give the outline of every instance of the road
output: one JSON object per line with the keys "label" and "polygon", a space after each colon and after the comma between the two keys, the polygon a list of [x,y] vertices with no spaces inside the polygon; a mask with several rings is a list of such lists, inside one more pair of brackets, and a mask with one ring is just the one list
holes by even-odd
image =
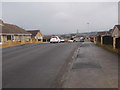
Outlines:
{"label": "road", "polygon": [[3,78],[2,76],[3,81],[2,83],[3,88],[45,88],[56,87],[55,83],[56,83],[58,78],[60,78],[61,73],[63,73],[65,68],[65,64],[68,63],[72,56],[75,50],[80,44],[81,43],[63,43],[55,44],[46,43],[42,44],[29,44],[21,46],[12,47],[8,48],[4,48],[2,51],[2,56],[3,54],[2,61],[3,61],[2,64],[3,65],[2,72]]}
{"label": "road", "polygon": [[79,52],[76,59],[71,66],[71,68],[68,74],[67,76],[66,74],[66,79],[64,85],[63,83],[63,88],[118,88],[118,55],[112,53],[99,47],[94,44],[90,42],[84,42],[79,49]]}

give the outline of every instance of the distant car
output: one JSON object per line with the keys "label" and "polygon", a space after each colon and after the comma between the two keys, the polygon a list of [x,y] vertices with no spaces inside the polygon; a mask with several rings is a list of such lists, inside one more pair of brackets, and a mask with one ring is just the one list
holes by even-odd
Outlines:
{"label": "distant car", "polygon": [[68,40],[68,42],[74,42],[74,40]]}
{"label": "distant car", "polygon": [[80,42],[84,42],[84,39],[81,39]]}
{"label": "distant car", "polygon": [[80,37],[80,40],[83,40],[84,38],[85,37]]}
{"label": "distant car", "polygon": [[65,40],[64,39],[60,39],[60,42],[65,42]]}
{"label": "distant car", "polygon": [[79,42],[81,40],[78,38],[73,39],[74,42]]}
{"label": "distant car", "polygon": [[57,36],[52,36],[50,40],[50,43],[59,43],[60,42],[60,38]]}
{"label": "distant car", "polygon": [[84,42],[84,37],[80,37],[80,42]]}

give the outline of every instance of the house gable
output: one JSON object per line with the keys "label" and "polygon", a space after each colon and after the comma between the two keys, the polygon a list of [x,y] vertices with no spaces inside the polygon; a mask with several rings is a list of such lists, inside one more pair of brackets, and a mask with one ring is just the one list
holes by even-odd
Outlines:
{"label": "house gable", "polygon": [[44,36],[40,33],[42,32],[38,32],[36,35],[36,37],[41,37]]}
{"label": "house gable", "polygon": [[35,37],[37,39],[43,39],[43,37],[41,33],[42,32],[38,32]]}
{"label": "house gable", "polygon": [[43,36],[41,32],[39,31],[41,30],[29,30],[28,33],[29,31],[32,35],[32,38],[39,39],[43,39]]}
{"label": "house gable", "polygon": [[112,36],[119,37],[120,35],[120,30],[118,26],[115,26],[112,33]]}

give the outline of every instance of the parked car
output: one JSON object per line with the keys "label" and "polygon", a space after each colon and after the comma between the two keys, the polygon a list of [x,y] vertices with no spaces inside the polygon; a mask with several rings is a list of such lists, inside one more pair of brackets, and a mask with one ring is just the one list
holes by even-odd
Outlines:
{"label": "parked car", "polygon": [[81,39],[80,42],[84,42],[84,39]]}
{"label": "parked car", "polygon": [[59,43],[60,42],[60,38],[57,36],[52,36],[50,40],[50,43]]}
{"label": "parked car", "polygon": [[75,41],[73,42],[80,42],[80,40],[81,39],[77,38],[72,39]]}
{"label": "parked car", "polygon": [[64,39],[60,39],[60,42],[65,42],[65,40]]}
{"label": "parked car", "polygon": [[84,42],[85,37],[84,39],[84,37],[80,37],[80,42]]}
{"label": "parked car", "polygon": [[68,42],[74,42],[74,40],[68,40]]}

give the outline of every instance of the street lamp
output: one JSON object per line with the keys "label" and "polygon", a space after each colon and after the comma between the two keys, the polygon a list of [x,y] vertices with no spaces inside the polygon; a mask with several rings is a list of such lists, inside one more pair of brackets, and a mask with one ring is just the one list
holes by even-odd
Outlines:
{"label": "street lamp", "polygon": [[79,32],[77,28],[77,30],[76,35],[77,37]]}
{"label": "street lamp", "polygon": [[87,22],[88,28],[88,33],[89,31],[89,24],[91,23]]}
{"label": "street lamp", "polygon": [[90,36],[89,25],[91,23],[87,22],[86,24],[88,25],[88,38]]}

